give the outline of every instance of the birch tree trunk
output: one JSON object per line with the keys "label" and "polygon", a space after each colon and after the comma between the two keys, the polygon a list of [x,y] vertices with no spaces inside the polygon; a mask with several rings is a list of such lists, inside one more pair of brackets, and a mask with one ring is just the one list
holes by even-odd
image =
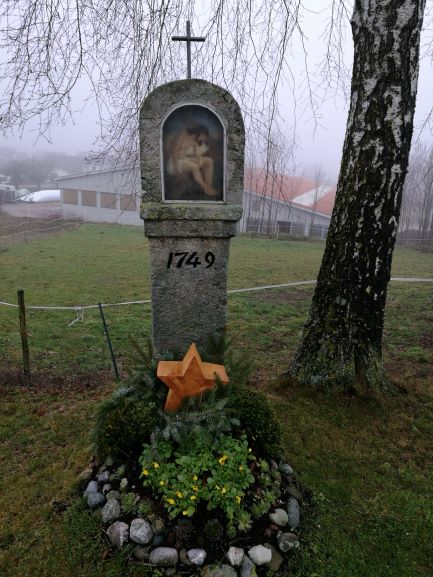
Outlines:
{"label": "birch tree trunk", "polygon": [[386,298],[401,202],[402,191],[407,168],[412,134],[418,75],[420,36],[426,0],[356,0],[351,21],[354,45],[354,60],[351,93],[351,100],[335,204],[324,255],[309,316],[302,339],[291,365],[284,378],[322,389],[347,390],[387,390],[390,386],[385,376],[382,361],[382,338]]}

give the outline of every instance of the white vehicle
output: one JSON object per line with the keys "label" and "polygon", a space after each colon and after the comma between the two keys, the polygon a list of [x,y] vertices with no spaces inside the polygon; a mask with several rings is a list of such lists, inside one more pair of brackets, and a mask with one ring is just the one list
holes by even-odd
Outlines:
{"label": "white vehicle", "polygon": [[40,191],[36,191],[32,193],[27,194],[19,198],[19,201],[26,202],[42,203],[43,202],[60,202],[60,190],[42,190]]}

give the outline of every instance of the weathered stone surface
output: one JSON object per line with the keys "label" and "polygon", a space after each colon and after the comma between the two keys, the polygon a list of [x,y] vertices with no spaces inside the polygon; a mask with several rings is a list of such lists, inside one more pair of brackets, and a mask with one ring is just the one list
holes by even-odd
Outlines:
{"label": "weathered stone surface", "polygon": [[266,543],[264,545],[266,548],[270,549],[272,556],[271,560],[268,564],[269,569],[273,572],[277,572],[280,568],[284,560],[283,556],[277,551],[273,545]]}
{"label": "weathered stone surface", "polygon": [[120,503],[116,500],[109,500],[103,507],[101,513],[102,518],[102,522],[106,524],[112,523],[118,519],[121,515],[121,510]]}
{"label": "weathered stone surface", "polygon": [[111,484],[107,483],[105,483],[102,488],[102,492],[105,496],[108,492],[110,492],[112,487]]}
{"label": "weathered stone surface", "polygon": [[[201,236],[193,238],[180,238],[170,237],[150,238],[149,244],[150,248],[152,309],[152,328],[154,351],[157,358],[167,354],[184,355],[193,341],[195,343],[201,356],[208,349],[210,336],[222,335],[227,321],[226,313],[227,293],[227,270],[229,254],[229,238],[205,238],[204,235],[210,233],[206,229],[205,223],[201,223],[200,232]],[[195,267],[186,265],[179,268],[174,264],[168,268],[169,255],[178,252],[195,253],[201,264]],[[215,258],[214,263],[209,267],[205,257],[212,252]],[[185,221],[183,229],[187,230],[192,225]]]}
{"label": "weathered stone surface", "polygon": [[[226,322],[226,285],[229,239],[236,234],[236,224],[242,213],[243,178],[244,170],[244,127],[239,105],[225,89],[203,80],[192,79],[172,82],[158,87],[143,102],[140,112],[140,132],[141,172],[143,199],[141,211],[146,236],[150,238],[152,315],[152,335],[155,358],[161,358],[169,354],[183,356],[192,342],[196,342],[200,355],[206,353],[210,338],[223,335]],[[176,107],[192,104],[203,107],[218,117],[225,130],[224,179],[224,198],[216,203],[211,196],[198,202],[163,202],[161,145],[160,144],[161,130],[167,117]],[[185,264],[180,264],[179,255],[169,260],[174,253],[186,253]],[[209,261],[211,252],[214,256],[214,262]]]}
{"label": "weathered stone surface", "polygon": [[262,545],[257,545],[248,550],[248,555],[255,565],[259,565],[258,566],[266,564],[270,562],[272,557],[272,554],[270,550]]}
{"label": "weathered stone surface", "polygon": [[98,483],[95,481],[90,481],[88,484],[84,493],[84,495],[86,498],[88,494],[98,492]]}
{"label": "weathered stone surface", "polygon": [[300,522],[300,510],[298,501],[294,497],[290,497],[288,501],[287,509],[288,515],[288,524],[291,529],[296,529]]}
{"label": "weathered stone surface", "polygon": [[104,504],[106,500],[105,497],[102,493],[98,492],[92,492],[87,494],[87,502],[88,506],[94,509]]}
{"label": "weathered stone surface", "polygon": [[241,577],[256,577],[257,575],[256,568],[254,564],[248,556],[249,555],[244,555],[244,557],[241,565],[240,572]]}
{"label": "weathered stone surface", "polygon": [[105,470],[97,475],[97,481],[100,483],[104,483],[108,482],[110,475],[110,474],[108,470]]}
{"label": "weathered stone surface", "polygon": [[286,489],[288,493],[298,501],[298,503],[302,504],[303,498],[301,491],[295,486],[293,485],[289,485]]}
{"label": "weathered stone surface", "polygon": [[151,542],[153,537],[153,531],[150,524],[146,521],[140,518],[136,518],[131,522],[130,529],[130,539],[135,542],[139,544],[147,544]]}
{"label": "weathered stone surface", "polygon": [[108,528],[107,533],[110,540],[112,544],[118,548],[121,548],[126,541],[128,540],[129,530],[128,524],[121,521],[116,521]]}
{"label": "weathered stone surface", "polygon": [[277,535],[277,542],[279,547],[281,551],[285,553],[291,550],[297,549],[300,545],[298,537],[294,534],[289,532],[286,533],[280,532]]}
{"label": "weathered stone surface", "polygon": [[91,479],[93,472],[94,471],[90,468],[86,468],[80,473],[78,477],[80,481],[87,481]]}
{"label": "weathered stone surface", "polygon": [[230,93],[221,87],[201,79],[190,79],[174,81],[160,86],[147,96],[141,107],[140,114],[140,160],[143,196],[144,201],[160,201],[162,197],[161,179],[160,138],[160,132],[161,126],[167,114],[182,103],[202,105],[217,113],[225,128],[226,134],[226,200],[231,203],[241,205],[243,189],[244,143],[245,138],[243,120],[239,106]]}
{"label": "weathered stone surface", "polygon": [[271,521],[280,527],[283,527],[287,525],[288,521],[288,513],[284,510],[280,508],[278,508],[273,512],[269,514]]}
{"label": "weathered stone surface", "polygon": [[243,549],[238,547],[231,546],[227,552],[226,555],[227,559],[231,565],[237,567],[241,566],[244,555],[245,554]]}
{"label": "weathered stone surface", "polygon": [[106,497],[107,501],[114,500],[119,500],[121,497],[120,491],[112,490],[106,494]]}
{"label": "weathered stone surface", "polygon": [[178,553],[176,549],[171,547],[157,547],[151,551],[149,560],[150,564],[155,565],[161,567],[171,567],[176,565],[178,561]]}
{"label": "weathered stone surface", "polygon": [[294,470],[293,469],[289,464],[285,463],[281,463],[279,466],[279,470],[284,474],[288,476],[290,476],[294,474]]}
{"label": "weathered stone surface", "polygon": [[220,565],[210,564],[212,565],[207,565],[201,569],[200,573],[200,577],[237,577],[237,573],[235,569],[231,565],[225,564]]}
{"label": "weathered stone surface", "polygon": [[195,565],[202,566],[207,556],[207,554],[205,550],[201,548],[194,548],[187,551],[187,556],[190,561]]}

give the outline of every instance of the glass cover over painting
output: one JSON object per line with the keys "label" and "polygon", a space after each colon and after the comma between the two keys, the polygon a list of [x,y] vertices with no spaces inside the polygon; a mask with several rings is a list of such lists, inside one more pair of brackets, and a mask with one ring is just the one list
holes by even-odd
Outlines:
{"label": "glass cover over painting", "polygon": [[210,109],[197,105],[185,105],[174,110],[165,121],[162,132],[163,160],[163,187],[164,201],[224,201],[224,130],[221,121]]}

